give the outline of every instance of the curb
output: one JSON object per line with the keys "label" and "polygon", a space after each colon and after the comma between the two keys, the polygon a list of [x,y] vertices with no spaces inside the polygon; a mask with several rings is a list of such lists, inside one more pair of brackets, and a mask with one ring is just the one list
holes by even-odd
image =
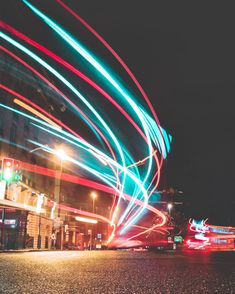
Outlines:
{"label": "curb", "polygon": [[43,252],[48,251],[48,252],[51,251],[61,251],[59,250],[54,250],[38,249],[32,249],[26,250],[22,249],[24,250],[18,249],[20,250],[0,250],[0,253],[20,253],[35,252],[41,252],[45,251]]}

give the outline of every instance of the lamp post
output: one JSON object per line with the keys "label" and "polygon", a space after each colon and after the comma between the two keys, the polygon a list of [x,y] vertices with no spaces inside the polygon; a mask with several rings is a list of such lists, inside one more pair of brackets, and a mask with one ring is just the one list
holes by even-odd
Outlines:
{"label": "lamp post", "polygon": [[95,201],[97,197],[97,195],[94,191],[93,193],[92,191],[91,196],[93,200],[93,214],[95,211]]}
{"label": "lamp post", "polygon": [[40,249],[41,249],[42,238],[41,237],[41,210],[43,202],[44,194],[37,194],[37,205],[36,212],[39,216],[38,231],[38,237],[37,248]]}
{"label": "lamp post", "polygon": [[[91,194],[92,200],[93,213],[95,213],[95,201],[97,197],[97,193],[96,192],[92,192]],[[90,248],[91,250],[94,244],[93,236],[95,236],[95,234],[93,234],[94,228],[94,224],[92,224],[91,238],[90,243]]]}
{"label": "lamp post", "polygon": [[[66,155],[65,151],[63,149],[59,149],[55,151],[55,153],[58,157],[60,160],[60,167],[58,172],[57,175],[55,183],[55,199],[58,205],[58,213],[57,215],[60,220],[61,211],[60,210],[61,192],[61,179],[63,168],[63,160],[65,160],[67,156]],[[61,226],[60,229],[61,234],[60,237],[60,248],[62,251],[63,247],[63,226]]]}
{"label": "lamp post", "polygon": [[[44,194],[37,194],[37,205],[36,212],[38,215],[38,230],[37,247],[39,249],[41,249],[42,240],[41,233],[41,225],[42,227],[41,220],[41,208],[43,201]],[[29,151],[29,153],[33,153],[39,150],[45,150],[46,144],[45,147],[37,147]]]}
{"label": "lamp post", "polygon": [[58,217],[60,217],[60,206],[59,206],[61,198],[60,196],[61,194],[61,179],[63,168],[63,160],[67,159],[66,158],[66,154],[64,150],[62,149],[58,149],[55,153],[58,157],[60,159],[60,163],[59,174],[57,174],[56,181],[55,193],[56,201],[58,204]]}
{"label": "lamp post", "polygon": [[32,153],[39,150],[44,150],[47,148],[44,148],[48,146],[46,144],[45,147],[38,147],[33,149],[28,152],[31,153]]}
{"label": "lamp post", "polygon": [[168,203],[167,206],[168,211],[170,216],[171,216],[171,211],[173,207],[173,204],[172,203]]}
{"label": "lamp post", "polygon": [[[48,145],[43,146],[37,147],[32,150],[29,151],[29,153],[32,153],[36,151],[41,150],[48,151],[49,149],[51,154],[52,153],[56,155],[60,160],[60,165],[59,169],[56,174],[55,183],[54,193],[55,197],[55,201],[58,205],[58,211],[57,216],[59,221],[60,217],[60,203],[61,185],[61,178],[63,167],[63,160],[66,160],[67,156],[64,150],[62,149],[54,150],[48,147]],[[61,228],[61,236],[60,249],[62,249],[63,245],[63,228]]]}

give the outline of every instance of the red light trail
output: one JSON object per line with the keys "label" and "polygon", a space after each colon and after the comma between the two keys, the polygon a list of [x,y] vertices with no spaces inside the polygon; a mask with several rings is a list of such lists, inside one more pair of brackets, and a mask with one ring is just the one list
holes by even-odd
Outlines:
{"label": "red light trail", "polygon": [[[28,7],[35,14],[55,32],[59,35],[67,46],[72,48],[101,75],[103,86],[99,85],[71,63],[42,45],[5,23],[0,22],[0,26],[7,32],[11,34],[13,38],[2,32],[1,36],[6,43],[0,49],[18,63],[31,72],[44,84],[59,96],[58,100],[66,101],[70,110],[76,111],[76,116],[83,120],[93,133],[99,138],[100,146],[92,145],[75,130],[61,121],[60,117],[56,117],[31,100],[31,96],[27,98],[22,94],[6,85],[0,85],[4,90],[20,100],[14,100],[16,105],[42,119],[41,120],[6,105],[0,104],[5,110],[15,112],[30,119],[33,126],[51,138],[55,138],[67,144],[81,154],[80,160],[70,157],[69,161],[92,175],[92,179],[81,177],[61,172],[60,178],[61,180],[92,188],[115,195],[111,210],[112,214],[109,220],[99,215],[74,209],[58,204],[62,210],[68,211],[103,220],[114,227],[109,239],[112,244],[120,237],[128,242],[139,242],[138,238],[158,228],[162,228],[167,220],[167,216],[158,209],[148,204],[148,200],[160,182],[160,172],[166,152],[167,143],[155,111],[148,97],[142,87],[128,67],[121,58],[103,38],[77,14],[60,0],[56,2],[69,12],[98,39],[114,57],[126,71],[138,89],[151,112],[150,115],[137,97],[133,97],[128,91],[105,66],[101,64],[95,55],[91,55],[80,43],[52,20],[27,1],[22,0]],[[84,96],[62,73],[65,69],[83,81],[106,99],[121,115],[137,134],[144,140],[140,143],[147,148],[142,151],[144,160],[138,161],[134,160],[136,154],[131,153],[131,149],[122,138],[127,136],[119,130],[119,126],[113,117],[108,117],[106,111],[102,108],[98,99],[90,103],[89,98]],[[148,226],[135,226],[142,232],[125,234],[143,217],[145,209],[160,218],[158,224]],[[54,178],[59,177],[55,170],[22,162],[21,166],[22,170]],[[55,86],[41,71],[41,67],[50,72],[64,87]],[[46,152],[53,153],[53,149],[27,137],[27,140]],[[29,45],[44,57],[41,57],[17,41],[18,39]],[[24,54],[24,58],[34,61],[33,65],[17,55],[18,51]],[[64,88],[66,88],[78,100],[73,100]],[[138,162],[144,163],[145,168],[139,168]],[[58,130],[53,128],[54,123],[62,128]],[[110,86],[113,91],[112,97],[108,92]],[[52,67],[49,62],[62,66]],[[50,61],[43,60],[45,56],[50,57]],[[13,53],[7,46],[14,47]],[[94,176],[98,178],[98,181],[93,180]],[[43,120],[49,124],[43,124]],[[133,143],[129,140],[129,144]]]}

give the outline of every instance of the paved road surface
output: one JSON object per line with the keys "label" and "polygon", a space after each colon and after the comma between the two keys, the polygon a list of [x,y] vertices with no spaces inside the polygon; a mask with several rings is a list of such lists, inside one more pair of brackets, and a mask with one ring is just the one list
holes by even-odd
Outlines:
{"label": "paved road surface", "polygon": [[235,293],[235,252],[205,253],[198,253],[194,252],[186,254],[180,253],[166,253],[162,254],[150,252],[105,251],[104,251],[52,251],[48,252],[6,253],[0,253],[0,293],[67,293],[78,293],[82,294],[89,293],[101,294],[124,293],[126,294],[169,293],[175,294],[180,293],[190,294],[191,293],[209,293],[213,294],[218,293],[224,294],[229,293]]}

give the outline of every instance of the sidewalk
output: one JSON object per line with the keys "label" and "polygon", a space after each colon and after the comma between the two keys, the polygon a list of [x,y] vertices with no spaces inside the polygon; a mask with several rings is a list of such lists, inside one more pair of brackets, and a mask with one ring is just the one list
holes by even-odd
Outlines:
{"label": "sidewalk", "polygon": [[1,250],[0,248],[0,253],[17,253],[32,252],[48,251],[60,251],[62,250],[48,249],[15,249]]}

